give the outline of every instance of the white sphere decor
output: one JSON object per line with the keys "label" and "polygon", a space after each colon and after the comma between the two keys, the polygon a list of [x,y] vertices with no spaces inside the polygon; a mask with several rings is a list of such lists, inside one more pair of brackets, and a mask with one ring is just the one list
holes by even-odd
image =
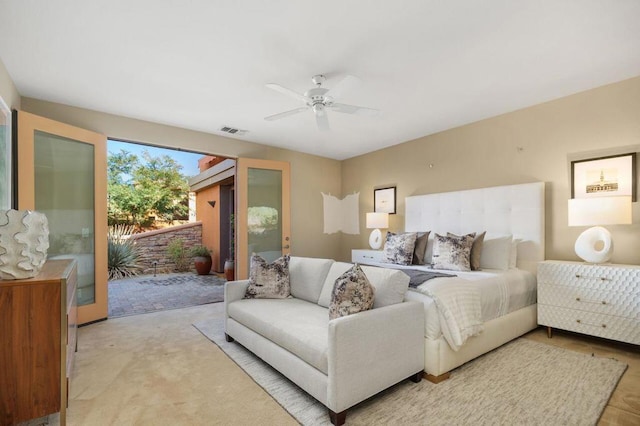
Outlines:
{"label": "white sphere decor", "polygon": [[597,226],[588,229],[581,234],[576,241],[575,246],[575,252],[580,258],[590,263],[603,263],[608,261],[611,257],[613,253],[613,243],[610,232],[603,227]]}
{"label": "white sphere decor", "polygon": [[48,220],[43,213],[26,210],[0,210],[0,278],[6,280],[33,278],[39,273],[47,259],[47,251],[49,247],[49,235]]}

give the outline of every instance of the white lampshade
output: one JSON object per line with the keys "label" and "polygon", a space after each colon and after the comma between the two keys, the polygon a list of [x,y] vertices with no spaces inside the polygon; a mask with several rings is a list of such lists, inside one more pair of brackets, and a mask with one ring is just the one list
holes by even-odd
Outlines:
{"label": "white lampshade", "polygon": [[[619,196],[615,197],[600,197],[576,199],[570,199],[568,203],[568,226],[581,226],[627,224],[632,224],[632,203],[631,196]],[[593,263],[603,263],[609,261],[613,253],[613,242],[610,232],[601,226],[595,226],[583,232],[575,242],[575,253],[585,261]]]}
{"label": "white lampshade", "polygon": [[371,229],[387,229],[389,226],[389,214],[380,212],[373,212],[369,213],[366,213],[366,228]]}
{"label": "white lampshade", "polygon": [[584,226],[601,225],[632,224],[632,205],[631,196],[617,196],[615,197],[604,197],[582,198],[570,199],[568,205],[568,222],[569,226]]}

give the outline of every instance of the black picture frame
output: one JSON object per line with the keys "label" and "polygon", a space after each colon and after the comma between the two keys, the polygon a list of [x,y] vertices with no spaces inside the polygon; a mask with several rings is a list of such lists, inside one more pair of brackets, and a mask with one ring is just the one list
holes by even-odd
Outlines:
{"label": "black picture frame", "polygon": [[381,212],[391,214],[396,214],[396,186],[374,189],[374,212]]}
{"label": "black picture frame", "polygon": [[600,197],[605,191],[608,195],[615,196],[631,195],[633,203],[637,201],[637,179],[636,152],[572,161],[571,166],[571,198],[587,198]]}

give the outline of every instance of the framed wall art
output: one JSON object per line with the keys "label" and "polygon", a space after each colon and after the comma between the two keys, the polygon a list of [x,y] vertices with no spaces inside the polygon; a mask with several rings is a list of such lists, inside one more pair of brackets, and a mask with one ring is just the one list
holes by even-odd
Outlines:
{"label": "framed wall art", "polygon": [[388,187],[386,188],[374,189],[374,212],[379,212],[392,214],[396,214],[396,187]]}
{"label": "framed wall art", "polygon": [[632,201],[637,201],[636,188],[636,152],[611,156],[575,161],[571,161],[571,198],[586,198],[616,196],[632,196]]}
{"label": "framed wall art", "polygon": [[11,111],[2,98],[0,98],[0,209],[10,209],[12,206],[12,158],[11,147],[12,143],[11,122]]}

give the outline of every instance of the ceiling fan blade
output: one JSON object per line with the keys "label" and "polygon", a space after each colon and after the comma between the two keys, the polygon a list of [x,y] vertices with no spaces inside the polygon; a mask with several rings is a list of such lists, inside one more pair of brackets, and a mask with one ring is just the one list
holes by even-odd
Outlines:
{"label": "ceiling fan blade", "polygon": [[316,110],[316,120],[318,128],[321,131],[329,131],[330,129],[328,119],[328,117],[325,110]]}
{"label": "ceiling fan blade", "polygon": [[272,121],[280,119],[303,112],[309,109],[310,108],[306,106],[304,107],[300,107],[293,110],[288,111],[269,116],[264,118],[264,119],[268,121]]}
{"label": "ceiling fan blade", "polygon": [[330,89],[325,95],[325,97],[330,97],[334,99],[340,98],[343,93],[352,89],[358,86],[362,82],[358,78],[351,75],[348,75]]}
{"label": "ceiling fan blade", "polygon": [[340,113],[351,114],[366,116],[377,116],[380,114],[380,110],[358,106],[339,103],[334,103],[329,106],[332,110]]}
{"label": "ceiling fan blade", "polygon": [[266,87],[286,95],[297,99],[301,101],[306,103],[311,102],[311,99],[292,90],[275,83],[267,83]]}

